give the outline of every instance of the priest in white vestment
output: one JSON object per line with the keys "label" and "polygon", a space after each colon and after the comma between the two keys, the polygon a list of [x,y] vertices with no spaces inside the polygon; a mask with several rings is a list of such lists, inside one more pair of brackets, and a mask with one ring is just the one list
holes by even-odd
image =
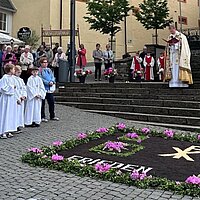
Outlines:
{"label": "priest in white vestment", "polygon": [[171,34],[170,35],[168,39],[168,55],[166,63],[166,67],[165,80],[169,81],[169,86],[170,88],[177,87],[187,87],[191,84],[193,84],[191,68],[190,63],[190,59],[191,55],[189,45],[186,36],[181,33],[177,31],[174,25],[170,25],[169,29]]}
{"label": "priest in white vestment", "polygon": [[27,102],[25,112],[25,125],[28,126],[37,127],[40,125],[41,121],[41,113],[42,99],[45,99],[46,93],[42,79],[38,76],[38,68],[32,68],[32,74],[29,78],[27,84]]}

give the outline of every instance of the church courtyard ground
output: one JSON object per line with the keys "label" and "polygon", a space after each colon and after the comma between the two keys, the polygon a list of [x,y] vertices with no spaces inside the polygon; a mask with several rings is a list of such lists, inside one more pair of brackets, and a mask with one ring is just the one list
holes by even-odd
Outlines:
{"label": "church courtyard ground", "polygon": [[[199,198],[193,198],[189,196],[181,196],[168,191],[155,190],[149,189],[139,189],[135,187],[130,187],[126,185],[113,183],[112,182],[97,180],[86,177],[79,177],[72,174],[66,174],[62,172],[35,167],[31,167],[20,160],[21,156],[29,147],[41,147],[45,145],[49,145],[56,140],[67,140],[76,137],[78,132],[89,131],[93,131],[100,127],[109,127],[119,122],[124,122],[129,126],[143,127],[143,125],[133,124],[133,122],[124,120],[117,118],[84,112],[78,109],[59,105],[57,105],[56,110],[57,116],[61,118],[59,122],[50,121],[47,123],[42,123],[40,128],[26,128],[23,133],[17,135],[13,138],[5,140],[0,140],[0,150],[1,154],[0,159],[0,200],[72,200],[76,199],[81,200],[99,200],[131,200],[154,199],[167,200],[165,199],[175,200],[179,199],[186,200],[196,200]],[[163,130],[164,128],[155,127],[156,129]]]}

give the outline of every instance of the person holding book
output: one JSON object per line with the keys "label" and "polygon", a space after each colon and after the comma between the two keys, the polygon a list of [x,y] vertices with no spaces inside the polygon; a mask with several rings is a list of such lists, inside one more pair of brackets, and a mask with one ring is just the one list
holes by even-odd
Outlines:
{"label": "person holding book", "polygon": [[169,28],[170,34],[168,40],[166,41],[168,45],[167,46],[167,58],[166,65],[165,80],[170,82],[169,83],[169,87],[171,88],[178,87],[187,87],[191,84],[193,84],[192,74],[191,70],[190,61],[191,54],[188,42],[186,36],[176,30],[175,26],[173,24],[169,26]]}

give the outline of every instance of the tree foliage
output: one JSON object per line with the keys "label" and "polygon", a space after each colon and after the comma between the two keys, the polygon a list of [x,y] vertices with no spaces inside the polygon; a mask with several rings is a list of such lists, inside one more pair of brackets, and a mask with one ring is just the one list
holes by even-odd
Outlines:
{"label": "tree foliage", "polygon": [[35,30],[33,30],[31,36],[27,39],[24,40],[25,44],[30,45],[33,49],[37,47],[38,43],[39,39],[40,41],[40,36],[38,35],[37,34]]}
{"label": "tree foliage", "polygon": [[144,0],[143,3],[139,4],[139,10],[136,9],[135,15],[137,19],[147,30],[151,29],[155,29],[156,31],[156,37],[157,35],[157,30],[166,28],[168,25],[168,24],[172,22],[172,20],[173,19],[169,18],[169,12],[167,0]]}
{"label": "tree foliage", "polygon": [[111,38],[113,36],[121,30],[120,24],[124,19],[124,17],[128,16],[128,13],[131,8],[131,6],[129,6],[129,4],[128,0],[88,0],[87,3],[87,10],[88,8],[87,16],[84,17],[86,21],[90,24],[90,29],[94,30],[99,31],[103,34],[110,34]]}

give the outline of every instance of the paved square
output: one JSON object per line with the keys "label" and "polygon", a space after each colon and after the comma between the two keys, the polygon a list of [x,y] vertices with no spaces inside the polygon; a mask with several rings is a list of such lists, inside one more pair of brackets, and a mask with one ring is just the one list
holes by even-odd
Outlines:
{"label": "paved square", "polygon": [[[0,158],[0,200],[70,200],[74,199],[83,200],[97,199],[106,200],[122,200],[162,199],[160,200],[168,199],[172,200],[179,199],[187,200],[191,199],[196,200],[198,199],[187,196],[185,197],[168,192],[148,189],[147,190],[143,190],[133,187],[129,187],[125,185],[112,183],[113,182],[95,180],[87,177],[82,178],[74,175],[56,171],[50,171],[46,169],[38,168],[34,168],[22,163],[20,159],[21,155],[30,147],[40,147],[44,145],[49,145],[56,140],[66,140],[75,137],[77,132],[87,131],[92,131],[103,126],[108,127],[118,122],[124,121],[129,126],[134,126],[133,122],[111,117],[88,113],[86,113],[77,109],[63,106],[56,106],[57,115],[62,119],[58,122],[51,121],[47,123],[43,123],[40,128],[26,128],[22,134],[17,135],[13,138],[5,140],[0,140],[0,149],[1,153]],[[143,125],[137,125],[137,127],[143,127]]]}

